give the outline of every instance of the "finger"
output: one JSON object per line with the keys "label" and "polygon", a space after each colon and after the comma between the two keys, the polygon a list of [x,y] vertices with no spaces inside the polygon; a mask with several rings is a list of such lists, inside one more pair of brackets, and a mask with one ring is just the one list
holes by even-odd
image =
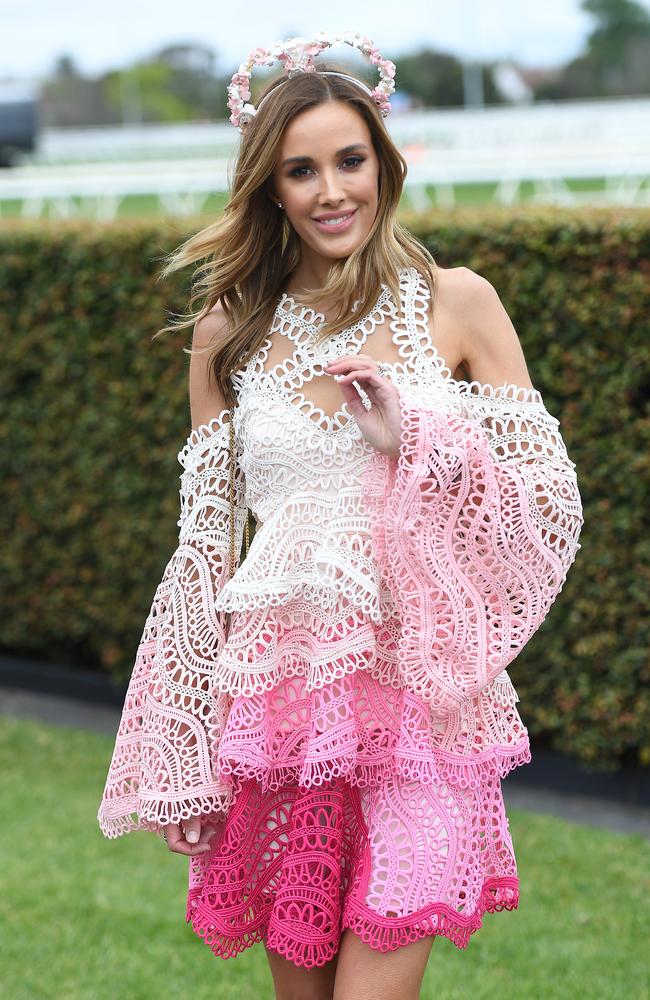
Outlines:
{"label": "finger", "polygon": [[362,390],[372,402],[377,402],[386,405],[391,398],[392,386],[387,386],[380,376],[376,376],[373,372],[355,372],[350,374],[350,377],[339,381],[338,384],[343,395],[348,391],[352,391],[359,395],[359,390]]}
{"label": "finger", "polygon": [[174,853],[177,853],[184,856],[191,857],[197,857],[208,853],[211,849],[211,845],[208,843],[193,845],[189,845],[182,839],[176,846],[168,848]]}
{"label": "finger", "polygon": [[183,840],[178,843],[177,847],[170,847],[170,850],[181,855],[189,857],[197,857],[208,853],[211,849],[211,845],[208,843],[193,845],[189,845]]}
{"label": "finger", "polygon": [[357,355],[346,358],[347,357],[337,358],[323,367],[327,371],[332,371],[337,374],[343,374],[347,369],[364,366],[374,367],[375,363],[372,359]]}
{"label": "finger", "polygon": [[372,402],[376,401],[385,405],[397,392],[396,387],[391,383],[387,385],[387,380],[380,376],[377,379],[370,381],[364,386],[364,390]]}
{"label": "finger", "polygon": [[389,403],[394,386],[387,386],[385,380],[373,373],[352,372],[349,379],[337,381],[341,392],[345,399],[361,399],[359,389],[362,389],[371,401],[384,406]]}
{"label": "finger", "polygon": [[364,367],[354,366],[356,367],[346,372],[337,373],[336,381],[339,384],[361,379],[368,380],[372,379],[376,380],[382,377],[376,373],[375,368],[370,366]]}
{"label": "finger", "polygon": [[197,846],[202,846],[207,845],[212,847],[211,843],[217,835],[219,831],[213,826],[205,826],[202,830],[200,839]]}
{"label": "finger", "polygon": [[376,359],[360,351],[358,354],[345,354],[338,356],[328,363],[327,367],[341,363],[354,363],[357,361],[361,361],[372,364],[376,363]]}
{"label": "finger", "polygon": [[178,846],[184,843],[184,835],[182,830],[180,824],[171,823],[164,826],[167,845],[170,850],[177,850]]}
{"label": "finger", "polygon": [[376,359],[362,355],[347,359],[339,359],[323,366],[324,372],[331,375],[337,379],[348,374],[353,370],[368,370],[374,373],[380,377],[385,377],[379,372],[377,367],[379,363]]}
{"label": "finger", "polygon": [[[203,816],[201,817],[193,817],[185,822],[185,838],[187,843],[192,845],[194,852],[205,851],[206,848],[211,848],[211,841],[219,831],[215,828],[214,821],[208,824]],[[199,835],[199,839],[195,842],[192,838],[192,834],[198,831]]]}
{"label": "finger", "polygon": [[209,844],[202,843],[194,844],[188,843],[180,824],[167,824],[164,829],[166,834],[168,847],[170,851],[191,857],[205,853],[209,848]]}
{"label": "finger", "polygon": [[184,832],[187,843],[194,844],[198,843],[200,837],[202,825],[201,817],[192,816],[183,821]]}

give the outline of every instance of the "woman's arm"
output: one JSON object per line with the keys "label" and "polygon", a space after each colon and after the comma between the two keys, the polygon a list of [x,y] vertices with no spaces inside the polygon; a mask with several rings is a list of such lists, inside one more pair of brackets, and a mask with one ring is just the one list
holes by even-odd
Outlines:
{"label": "woman's arm", "polygon": [[189,397],[192,428],[197,428],[202,424],[208,424],[211,418],[226,408],[226,402],[218,387],[215,377],[210,371],[210,355],[227,329],[227,321],[220,301],[194,325],[192,341],[192,351],[189,364]]}
{"label": "woman's arm", "polygon": [[[193,427],[177,458],[182,466],[178,544],[167,564],[153,598],[135,659],[98,816],[103,834],[112,838],[139,828],[161,833],[166,825],[210,813],[218,814],[229,806],[230,788],[214,778],[212,750],[219,736],[222,700],[212,684],[215,661],[225,640],[226,616],[214,604],[229,574],[230,527],[229,470],[229,411],[214,379],[209,387],[207,375],[208,353],[190,357],[190,400]],[[235,549],[240,549],[246,512],[242,474],[237,466],[235,482]],[[209,316],[196,324],[192,347],[211,343],[219,317]]]}
{"label": "woman's arm", "polygon": [[396,459],[376,452],[366,470],[364,489],[379,566],[399,610],[402,627],[399,665],[404,678],[441,716],[458,710],[465,700],[476,696],[513,660],[541,624],[560,591],[579,547],[582,513],[574,463],[569,459],[559,429],[559,421],[546,410],[540,394],[532,385],[516,332],[491,285],[469,270],[463,277],[464,293],[458,300],[463,319],[458,328],[473,381],[469,383],[443,379],[439,405],[423,405],[406,390],[399,393],[400,450]]}
{"label": "woman's arm", "polygon": [[458,333],[463,366],[467,369],[470,380],[495,386],[505,383],[532,388],[533,384],[530,378],[523,350],[514,326],[493,285],[485,278],[467,268],[463,268],[456,295],[463,303],[456,311],[458,319]]}

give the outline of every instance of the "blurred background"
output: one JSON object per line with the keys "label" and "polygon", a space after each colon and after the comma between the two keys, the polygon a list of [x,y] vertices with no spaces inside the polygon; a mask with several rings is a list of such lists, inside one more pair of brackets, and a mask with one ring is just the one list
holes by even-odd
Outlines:
{"label": "blurred background", "polygon": [[[209,223],[225,204],[241,135],[228,121],[227,84],[253,47],[320,30],[367,33],[398,69],[386,126],[409,164],[399,215],[443,267],[467,266],[493,282],[519,335],[530,370],[576,464],[585,517],[580,551],[552,613],[510,669],[531,738],[532,762],[508,775],[503,789],[522,887],[518,913],[489,915],[465,952],[443,938],[435,943],[423,985],[422,1000],[486,1000],[511,995],[526,1000],[649,1000],[650,866],[650,529],[647,499],[650,468],[650,0],[450,0],[348,1],[315,5],[157,1],[0,0],[0,671],[1,931],[0,992],[13,1000],[138,1000],[190,994],[194,1000],[271,999],[271,977],[261,944],[224,964],[183,924],[188,870],[155,836],[103,839],[96,818],[135,652],[156,586],[177,540],[179,452],[190,427],[187,380],[191,335],[153,339],[158,328],[188,307],[188,274],[157,282],[162,256]],[[346,45],[326,55],[375,87],[378,71]],[[252,74],[252,103],[278,66]]]}
{"label": "blurred background", "polygon": [[[398,63],[397,88],[386,125],[409,162],[404,206],[419,211],[434,206],[499,203],[646,205],[650,202],[650,0],[548,0],[540,5],[504,0],[488,5],[475,0],[403,0],[400,5],[334,2],[318,13],[318,28],[369,32],[382,51]],[[242,12],[195,0],[190,24],[175,4],[117,0],[109,5],[34,0],[0,4],[0,217],[28,216],[113,218],[151,213],[173,216],[211,212],[223,205],[228,185],[228,165],[240,136],[228,121],[226,84],[254,45],[309,32],[313,18],[255,0]],[[378,73],[361,55],[341,45],[330,54],[375,86]],[[253,103],[268,76],[277,74],[278,67],[253,74]]]}

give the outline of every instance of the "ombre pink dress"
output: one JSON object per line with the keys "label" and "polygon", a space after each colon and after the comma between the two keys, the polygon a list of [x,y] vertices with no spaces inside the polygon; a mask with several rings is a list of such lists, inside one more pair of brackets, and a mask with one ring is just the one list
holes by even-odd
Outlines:
{"label": "ombre pink dress", "polygon": [[[297,965],[320,966],[336,955],[343,929],[350,928],[374,949],[388,951],[427,935],[443,935],[463,949],[487,912],[517,908],[520,883],[500,785],[507,772],[531,759],[528,734],[516,707],[518,697],[506,669],[545,618],[577,553],[583,519],[575,468],[538,389],[457,382],[431,342],[429,287],[414,267],[401,271],[399,303],[385,285],[372,313],[318,347],[313,340],[324,317],[282,295],[266,342],[232,378],[238,402],[233,415],[237,452],[236,551],[240,550],[248,506],[259,523],[246,557],[229,579],[228,409],[193,431],[178,456],[182,467],[179,541],[154,596],[137,654],[98,815],[102,833],[113,838],[139,828],[160,833],[164,825],[198,814],[218,830],[209,853],[190,860],[186,918],[216,956],[226,958],[261,940]],[[387,458],[368,445],[344,403],[334,380],[322,370],[331,358],[360,351],[373,355],[399,390],[402,424],[400,458]]]}

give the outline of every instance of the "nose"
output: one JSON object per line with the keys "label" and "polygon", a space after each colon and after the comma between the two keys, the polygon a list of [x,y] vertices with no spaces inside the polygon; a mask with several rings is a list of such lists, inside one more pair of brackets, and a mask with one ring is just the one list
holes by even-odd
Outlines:
{"label": "nose", "polygon": [[320,196],[323,201],[329,204],[337,205],[346,198],[343,190],[340,176],[334,171],[324,170],[321,175],[322,180]]}

